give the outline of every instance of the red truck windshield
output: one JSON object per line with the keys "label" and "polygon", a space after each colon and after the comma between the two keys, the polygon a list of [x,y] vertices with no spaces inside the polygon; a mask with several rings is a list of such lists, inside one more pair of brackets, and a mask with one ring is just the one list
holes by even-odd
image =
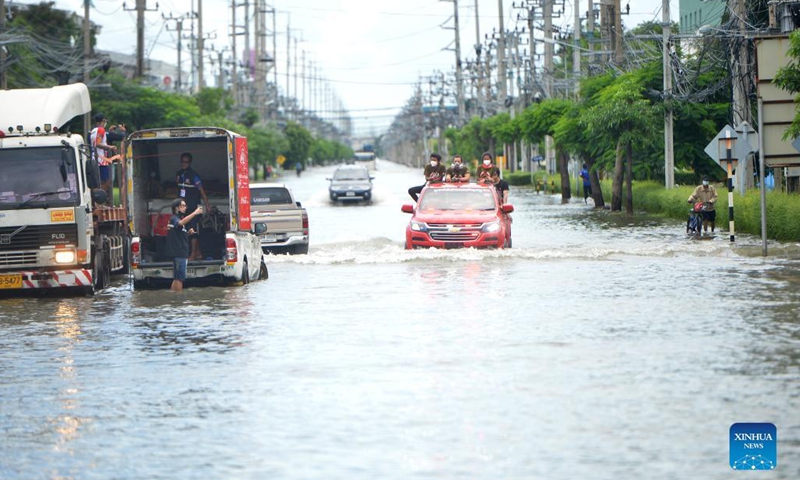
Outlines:
{"label": "red truck windshield", "polygon": [[442,189],[428,189],[422,197],[419,206],[419,210],[493,210],[496,208],[495,201],[492,191],[488,189],[456,189],[444,188]]}

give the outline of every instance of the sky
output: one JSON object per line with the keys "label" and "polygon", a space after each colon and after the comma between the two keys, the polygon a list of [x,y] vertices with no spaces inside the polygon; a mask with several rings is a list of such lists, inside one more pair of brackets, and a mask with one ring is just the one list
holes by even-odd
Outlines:
{"label": "sky", "polygon": [[[387,129],[393,118],[412,95],[419,80],[437,71],[451,72],[455,64],[454,41],[453,18],[454,6],[452,1],[440,0],[267,0],[267,5],[277,8],[277,61],[279,89],[286,94],[286,47],[287,26],[292,37],[297,39],[298,65],[304,50],[307,61],[315,64],[354,121],[354,136],[368,136],[381,133]],[[103,0],[92,0],[91,20],[103,26],[97,48],[133,54],[136,50],[136,14],[131,10],[137,1]],[[152,58],[177,64],[177,34],[164,28],[165,22],[162,16],[177,17],[196,9],[197,0],[157,0],[147,0],[148,11],[145,17],[145,52]],[[206,40],[206,48],[230,46],[231,1],[221,0],[203,0],[203,32],[217,38]],[[458,0],[462,61],[475,57],[476,29],[475,0]],[[643,22],[661,20],[661,0],[630,1],[630,14],[622,17],[625,28],[631,28]],[[498,0],[478,0],[478,20],[481,36],[499,27]],[[523,0],[502,0],[505,29],[521,28],[526,23],[516,19],[523,11],[512,7],[512,3],[520,4]],[[574,22],[572,11],[573,0],[565,0],[565,13],[553,22],[555,26],[571,28]],[[56,0],[57,7],[83,14],[83,0]],[[206,61],[205,77],[213,86],[217,71]],[[190,71],[187,40],[183,40],[183,71]],[[678,0],[673,0],[670,5],[672,20],[678,19]],[[237,9],[237,25],[244,16],[244,6]],[[239,35],[237,42],[240,58],[244,39]],[[302,80],[298,80],[298,96],[301,100]],[[289,85],[290,93],[295,94],[293,79]],[[39,3],[29,0],[16,0],[17,3]],[[294,39],[290,59],[294,63]],[[588,4],[583,0],[580,7],[585,11]],[[623,12],[628,0],[621,0]],[[272,39],[267,40],[270,51]]]}

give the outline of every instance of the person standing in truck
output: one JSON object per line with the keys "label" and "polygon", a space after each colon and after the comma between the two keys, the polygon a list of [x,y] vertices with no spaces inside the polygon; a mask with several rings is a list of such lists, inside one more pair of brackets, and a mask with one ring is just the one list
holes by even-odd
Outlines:
{"label": "person standing in truck", "polygon": [[113,198],[113,192],[111,191],[112,177],[111,169],[113,162],[119,160],[120,156],[112,154],[118,150],[116,146],[109,144],[107,137],[106,127],[108,120],[104,114],[99,113],[94,116],[95,123],[95,127],[90,134],[93,158],[99,166],[101,187],[107,194],[109,199]]}
{"label": "person standing in truck", "polygon": [[[200,177],[197,174],[191,167],[193,158],[190,152],[185,152],[180,155],[180,163],[181,169],[176,172],[176,180],[179,191],[179,197],[185,201],[187,205],[187,211],[194,211],[200,203],[201,197],[207,212],[211,211],[208,199]],[[187,227],[194,232],[190,234],[189,240],[191,249],[188,260],[198,260],[202,259],[202,254],[200,249],[199,232],[197,219],[193,217]]]}
{"label": "person standing in truck", "polygon": [[173,259],[173,281],[171,285],[171,290],[177,292],[181,292],[186,278],[189,249],[189,236],[196,232],[191,228],[187,229],[186,226],[194,220],[194,218],[203,213],[202,206],[198,206],[191,214],[186,215],[187,209],[187,204],[181,197],[173,201],[171,205],[172,209],[172,214],[168,226],[166,242],[166,256]]}

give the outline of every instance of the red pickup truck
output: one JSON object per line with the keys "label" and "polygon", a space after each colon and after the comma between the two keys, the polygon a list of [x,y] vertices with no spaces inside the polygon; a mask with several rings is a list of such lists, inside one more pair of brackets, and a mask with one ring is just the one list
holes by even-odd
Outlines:
{"label": "red pickup truck", "polygon": [[509,204],[502,204],[493,185],[454,183],[435,183],[427,186],[422,192],[416,206],[408,204],[402,206],[402,212],[413,214],[406,231],[405,249],[424,248],[463,248],[467,247],[486,248],[508,248],[512,247],[511,234],[511,219],[509,215],[515,209]]}

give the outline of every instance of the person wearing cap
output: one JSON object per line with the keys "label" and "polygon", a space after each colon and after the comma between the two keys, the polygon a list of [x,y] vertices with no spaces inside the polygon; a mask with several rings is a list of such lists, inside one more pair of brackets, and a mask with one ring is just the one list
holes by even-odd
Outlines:
{"label": "person wearing cap", "polygon": [[93,159],[99,164],[101,188],[108,194],[109,199],[112,198],[111,185],[111,166],[113,162],[119,159],[119,155],[109,155],[117,150],[116,146],[108,144],[106,126],[108,121],[104,114],[99,113],[94,116],[95,128],[90,132],[90,137]]}
{"label": "person wearing cap", "polygon": [[496,172],[499,177],[500,173],[499,168],[493,164],[493,157],[488,151],[482,154],[482,160],[477,169],[476,173],[477,183],[493,184],[491,176]]}
{"label": "person wearing cap", "polygon": [[186,225],[190,223],[195,217],[203,213],[203,207],[198,205],[192,213],[187,215],[187,202],[182,198],[177,198],[171,203],[172,214],[168,226],[166,242],[166,256],[172,259],[173,263],[173,281],[171,285],[171,290],[177,292],[182,291],[186,276],[189,251],[189,236],[195,233],[193,228],[186,229]]}
{"label": "person wearing cap", "polygon": [[709,182],[709,177],[706,175],[702,175],[702,184],[697,187],[690,196],[687,201],[690,205],[696,202],[702,202],[704,206],[703,215],[703,227],[706,234],[708,233],[708,225],[710,222],[711,228],[712,235],[715,230],[715,218],[716,220],[715,204],[718,197],[716,190]]}
{"label": "person wearing cap", "polygon": [[409,188],[408,193],[416,203],[418,201],[418,197],[422,190],[428,183],[444,181],[447,171],[445,166],[441,164],[441,156],[436,153],[432,153],[430,157],[430,161],[429,165],[426,165],[424,170],[425,184]]}

